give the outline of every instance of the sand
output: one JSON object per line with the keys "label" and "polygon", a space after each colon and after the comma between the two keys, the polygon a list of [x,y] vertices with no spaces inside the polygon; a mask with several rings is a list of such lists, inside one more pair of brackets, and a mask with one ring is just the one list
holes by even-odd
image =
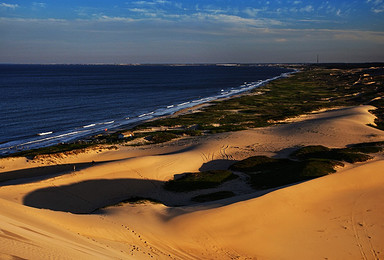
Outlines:
{"label": "sand", "polygon": [[[290,186],[266,191],[255,191],[239,180],[231,181],[206,193],[226,189],[233,190],[237,196],[229,199],[194,205],[189,199],[200,192],[174,193],[163,190],[162,184],[177,174],[194,171],[213,169],[224,169],[236,161],[255,155],[284,157],[299,146],[308,145],[324,145],[330,147],[344,147],[349,144],[384,140],[384,132],[368,126],[373,123],[374,117],[369,111],[372,106],[358,106],[319,112],[297,118],[286,124],[231,133],[181,139],[169,143],[139,147],[120,146],[118,150],[90,149],[83,153],[41,157],[34,160],[23,158],[0,159],[0,177],[2,182],[0,188],[0,259],[384,259],[384,226],[381,221],[384,214],[384,154],[377,154],[374,159],[364,163],[348,164],[335,174]],[[164,204],[123,204],[107,207],[133,195],[160,200]]]}

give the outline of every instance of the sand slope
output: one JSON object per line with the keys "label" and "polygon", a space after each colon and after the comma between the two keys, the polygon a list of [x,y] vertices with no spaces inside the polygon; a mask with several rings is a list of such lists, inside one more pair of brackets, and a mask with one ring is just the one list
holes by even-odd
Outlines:
{"label": "sand slope", "polygon": [[[384,140],[384,133],[366,125],[373,122],[374,118],[369,112],[370,106],[360,106],[318,113],[295,119],[293,123],[264,128],[175,141],[174,143],[144,147],[121,147],[117,150],[95,150],[80,154],[65,155],[31,161],[21,158],[0,160],[0,171],[5,177],[14,174],[18,179],[1,183],[0,192],[0,259],[228,259],[382,259],[384,248],[384,227],[382,223],[384,195],[384,162],[379,155],[374,161],[345,167],[336,174],[267,193],[254,192],[235,181],[227,185],[235,186],[238,196],[232,199],[199,205],[191,205],[189,199],[197,193],[175,193],[164,191],[161,185],[175,174],[201,170],[225,168],[233,162],[254,155],[285,156],[299,145],[320,144],[332,147],[341,147],[353,143]],[[150,197],[160,200],[166,204],[125,205],[93,211],[132,196]],[[183,207],[171,207],[174,205],[186,205]],[[72,165],[78,166],[73,173]]]}

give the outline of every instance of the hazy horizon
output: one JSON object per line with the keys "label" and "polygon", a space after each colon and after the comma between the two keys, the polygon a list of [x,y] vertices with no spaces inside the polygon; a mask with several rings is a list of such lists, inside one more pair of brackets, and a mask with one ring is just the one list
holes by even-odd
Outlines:
{"label": "hazy horizon", "polygon": [[33,64],[199,64],[234,63],[316,63],[316,56],[320,57],[320,63],[355,63],[384,62],[384,0],[326,1],[275,0],[267,1],[250,0],[228,1],[211,0],[181,1],[168,0],[124,1],[119,0],[112,3],[100,0],[92,1],[55,1],[32,2],[24,0],[0,0],[0,63]]}

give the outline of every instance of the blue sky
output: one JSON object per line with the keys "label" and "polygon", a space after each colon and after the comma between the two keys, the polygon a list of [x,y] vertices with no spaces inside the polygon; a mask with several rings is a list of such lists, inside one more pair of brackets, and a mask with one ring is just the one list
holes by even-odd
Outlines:
{"label": "blue sky", "polygon": [[314,62],[318,53],[322,62],[361,62],[384,61],[384,0],[333,1],[275,0],[266,1],[252,0],[202,0],[198,1],[176,0],[147,0],[103,1],[99,0],[33,1],[0,0],[0,63],[183,63],[262,62]]}

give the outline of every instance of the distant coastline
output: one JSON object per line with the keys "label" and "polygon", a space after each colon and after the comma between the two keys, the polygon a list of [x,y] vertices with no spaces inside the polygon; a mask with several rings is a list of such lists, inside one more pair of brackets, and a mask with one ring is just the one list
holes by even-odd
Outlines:
{"label": "distant coastline", "polygon": [[[131,127],[141,123],[145,121],[176,113],[177,111],[181,110],[218,99],[225,98],[256,88],[272,80],[286,76],[288,71],[294,71],[291,69],[283,72],[279,75],[271,78],[257,80],[257,81],[244,83],[240,85],[234,85],[230,88],[226,87],[217,86],[215,91],[208,92],[201,98],[184,101],[175,102],[171,105],[166,103],[158,108],[155,107],[150,110],[143,110],[135,115],[124,116],[122,119],[105,119],[104,122],[95,122],[89,121],[75,127],[71,130],[67,131],[51,129],[47,128],[37,132],[35,137],[33,134],[23,142],[17,139],[11,141],[1,140],[0,149],[0,153],[7,154],[22,150],[39,148],[65,142],[72,142],[99,133],[105,132],[106,129],[109,130]],[[64,65],[47,65],[53,69],[59,66],[60,69],[63,66],[70,71],[67,73],[78,73],[72,69],[78,66],[83,67],[83,66],[92,68],[95,64],[89,65]],[[178,64],[168,65],[170,64],[158,64],[154,65],[140,65],[147,71],[151,71],[152,66],[160,67],[165,69],[171,66],[178,66]],[[190,68],[202,67],[208,66],[214,73],[214,67],[219,66],[215,64],[191,65],[185,64],[186,70]],[[112,69],[117,65],[100,65],[96,67],[103,73],[103,68],[106,66]],[[246,68],[257,65],[241,64],[235,64],[239,66]],[[25,65],[34,67],[47,66],[45,65]],[[139,79],[136,84],[141,84]],[[211,95],[217,90],[217,94]],[[194,95],[199,94],[196,90]],[[121,108],[117,107],[114,109],[118,110]],[[18,67],[23,65],[13,65]],[[74,80],[82,80],[82,78],[76,79]],[[159,84],[154,81],[153,84]],[[89,77],[87,73],[85,77]],[[5,127],[8,123],[4,123]],[[265,69],[265,66],[260,67]],[[194,75],[187,75],[190,77]]]}
{"label": "distant coastline", "polygon": [[[118,144],[128,141],[119,139],[119,135],[130,128],[138,133],[133,139],[152,139],[151,135],[156,135],[155,140],[142,142],[135,141],[131,144],[143,143],[164,142],[183,136],[196,135],[233,131],[282,123],[288,118],[294,117],[324,108],[347,106],[362,104],[371,104],[380,107],[375,113],[378,117],[378,122],[383,119],[380,97],[371,100],[372,95],[379,95],[370,87],[362,91],[343,87],[347,85],[356,84],[357,78],[363,84],[371,84],[370,77],[377,77],[384,73],[382,67],[373,67],[367,64],[326,64],[322,65],[314,64],[298,67],[292,67],[301,71],[292,78],[281,78],[277,81],[269,80],[269,84],[261,84],[259,89],[244,95],[236,95],[216,101],[204,100],[199,104],[187,102],[188,106],[179,111],[163,116],[154,116],[154,113],[147,113],[139,115],[142,120],[132,124],[124,125],[108,132],[102,131],[98,136],[92,135],[88,139],[80,138],[74,139],[79,141],[68,145],[38,150],[37,153],[45,153],[51,151],[69,150],[78,147],[86,147],[98,144]],[[299,94],[317,101],[315,102],[301,102]],[[35,154],[35,151],[17,152],[15,155]],[[340,75],[340,79],[335,81],[336,70]],[[170,108],[181,108],[174,105]],[[363,67],[367,73],[362,72]],[[354,97],[346,100],[348,96]],[[335,88],[341,89],[335,92]],[[253,113],[257,115],[255,119]]]}

